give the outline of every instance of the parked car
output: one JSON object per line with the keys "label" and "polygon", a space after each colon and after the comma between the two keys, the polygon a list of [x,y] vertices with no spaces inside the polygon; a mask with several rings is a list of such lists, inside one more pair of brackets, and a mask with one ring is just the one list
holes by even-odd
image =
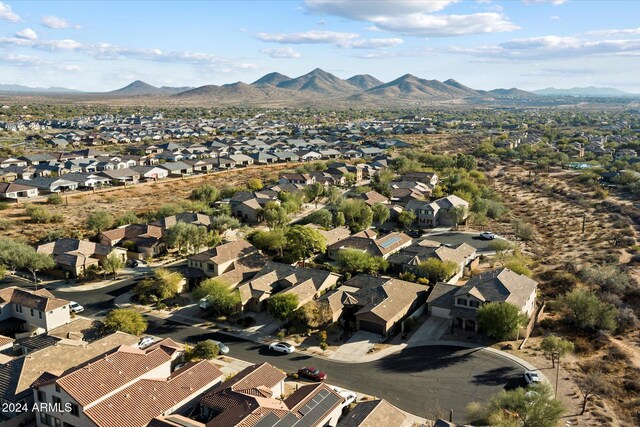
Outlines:
{"label": "parked car", "polygon": [[480,238],[487,240],[491,240],[495,239],[495,234],[492,232],[486,231],[480,233]]}
{"label": "parked car", "polygon": [[285,342],[277,342],[275,343],[271,343],[269,346],[269,350],[278,352],[286,354],[290,354],[294,352],[296,348],[292,345]]}
{"label": "parked car", "polygon": [[523,375],[525,382],[529,385],[540,383],[541,383],[541,378],[537,372],[531,371],[525,371]]}
{"label": "parked car", "polygon": [[341,396],[344,400],[342,404],[343,408],[349,405],[357,400],[357,396],[355,392],[347,390],[342,389],[338,387],[333,387],[333,390]]}
{"label": "parked car", "polygon": [[187,364],[185,363],[181,363],[177,364],[174,368],[174,371],[176,371],[182,368]]}
{"label": "parked car", "polygon": [[148,263],[147,262],[143,260],[129,259],[126,264],[127,266],[132,268],[143,267],[147,267],[148,265]]}
{"label": "parked car", "polygon": [[422,236],[422,232],[419,230],[411,230],[407,232],[407,236],[408,235],[413,238],[418,238]]}
{"label": "parked car", "polygon": [[316,381],[322,381],[326,380],[327,376],[325,372],[319,370],[319,369],[311,367],[303,367],[298,370],[298,376],[303,377]]}
{"label": "parked car", "polygon": [[145,336],[140,340],[137,347],[141,349],[149,346],[155,342],[155,338],[150,336]]}
{"label": "parked car", "polygon": [[71,301],[69,305],[70,311],[74,313],[80,313],[84,311],[84,307],[77,303],[78,302]]}
{"label": "parked car", "polygon": [[224,355],[228,354],[230,350],[229,349],[225,344],[219,341],[211,340],[212,342],[218,346],[220,354]]}

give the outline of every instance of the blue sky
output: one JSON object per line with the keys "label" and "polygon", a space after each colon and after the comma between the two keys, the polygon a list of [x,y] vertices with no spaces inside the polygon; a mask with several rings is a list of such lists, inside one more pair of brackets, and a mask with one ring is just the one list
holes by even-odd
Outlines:
{"label": "blue sky", "polygon": [[423,78],[444,80],[450,78],[477,89],[516,87],[529,90],[546,87],[607,86],[640,93],[640,29],[639,25],[640,1],[540,0],[379,0],[199,1],[22,1],[0,0],[0,83],[36,86],[61,86],[84,90],[112,90],[139,78],[154,85],[189,86],[230,83],[237,81],[252,82],[268,72],[276,71],[295,77],[318,67],[344,78],[366,72],[386,82],[410,72]]}

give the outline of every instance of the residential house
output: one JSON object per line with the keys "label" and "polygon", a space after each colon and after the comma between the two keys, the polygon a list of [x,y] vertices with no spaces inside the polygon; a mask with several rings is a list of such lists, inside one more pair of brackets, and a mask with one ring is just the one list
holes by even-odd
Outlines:
{"label": "residential house", "polygon": [[463,286],[457,286],[444,283],[436,283],[427,301],[429,311],[432,316],[450,319],[455,327],[467,330],[478,331],[476,316],[478,308],[489,302],[506,302],[512,304],[528,317],[532,316],[535,310],[537,286],[537,282],[529,277],[518,274],[506,268],[490,271],[474,276]]}
{"label": "residential house", "polygon": [[412,172],[406,173],[402,175],[402,181],[414,181],[423,183],[428,184],[432,188],[436,186],[439,182],[438,175],[434,172],[424,172],[416,171]]}
{"label": "residential house", "polygon": [[229,285],[234,286],[251,278],[261,269],[269,258],[261,254],[259,250],[249,243],[243,240],[239,240],[220,245],[192,256],[188,257],[188,265],[189,269],[194,269],[201,272],[200,278],[209,277],[217,277]]}
{"label": "residential house", "polygon": [[70,322],[69,301],[57,298],[47,290],[43,289],[31,291],[14,286],[0,290],[0,322],[4,321],[8,319],[13,319],[10,323],[15,324],[15,318],[22,324],[21,329],[30,335],[44,333],[50,330]]}
{"label": "residential house", "polygon": [[280,204],[276,192],[268,190],[261,190],[263,191],[251,192],[240,192],[235,194],[230,200],[231,211],[234,216],[247,223],[255,224],[260,222],[259,213],[267,203],[272,202]]}
{"label": "residential house", "polygon": [[160,226],[149,224],[129,224],[110,230],[102,232],[99,237],[100,244],[107,246],[115,246],[119,244],[126,249],[128,258],[137,259],[143,259],[152,258],[160,255],[166,250],[166,246],[162,240],[163,230]]}
{"label": "residential house", "polygon": [[401,232],[394,232],[381,236],[370,230],[365,230],[332,244],[327,246],[327,254],[330,258],[335,260],[340,250],[349,249],[359,250],[373,256],[381,257],[386,259],[391,255],[410,245],[412,241],[411,237]]}
{"label": "residential house", "polygon": [[237,154],[232,154],[228,156],[230,160],[234,161],[236,166],[248,166],[253,164],[254,163],[254,159],[253,158],[249,156],[244,154],[239,153]]}
{"label": "residential house", "polygon": [[180,222],[188,224],[192,224],[209,228],[213,220],[213,217],[204,214],[192,212],[183,212],[178,214],[156,220],[155,222],[151,223],[151,225],[159,226],[164,230],[168,229]]}
{"label": "residential house", "polygon": [[346,227],[336,227],[332,229],[326,230],[319,226],[315,224],[307,224],[306,227],[313,228],[325,238],[326,245],[329,246],[335,243],[343,240],[347,238],[351,235],[351,231]]}
{"label": "residential house", "polygon": [[17,201],[23,198],[27,198],[34,197],[38,196],[38,188],[27,185],[20,184],[13,182],[0,182],[0,199],[6,199],[13,200]]}
{"label": "residential house", "polygon": [[416,200],[412,200],[407,203],[406,209],[414,212],[416,216],[416,223],[419,228],[450,227],[457,224],[456,216],[454,214],[454,209],[462,209],[462,214],[459,223],[463,223],[468,216],[469,207],[469,203],[456,195],[450,195],[431,202]]}
{"label": "residential house", "polygon": [[384,399],[375,399],[377,400],[363,401],[359,403],[340,420],[337,427],[381,427],[385,426],[404,427],[410,427],[414,426],[413,419]]}
{"label": "residential house", "polygon": [[55,178],[37,177],[29,180],[23,179],[18,179],[14,181],[14,183],[38,188],[39,192],[44,194],[62,192],[76,190],[78,187],[78,183],[73,181],[68,180],[61,178]]}
{"label": "residential house", "polygon": [[169,175],[169,171],[165,168],[158,166],[137,166],[132,168],[132,169],[140,175],[140,180],[155,181],[161,179],[167,178]]}
{"label": "residential house", "polygon": [[268,298],[281,292],[298,296],[299,307],[316,298],[338,283],[339,275],[327,271],[295,266],[269,261],[259,271],[252,280],[239,286],[242,308],[254,312],[266,311]]}
{"label": "residential house", "polygon": [[391,268],[397,271],[406,272],[417,274],[419,269],[420,264],[430,258],[434,258],[444,262],[450,261],[457,265],[457,269],[455,273],[452,277],[448,278],[447,283],[456,283],[464,274],[470,274],[471,270],[477,267],[480,261],[475,248],[464,242],[456,247],[448,247],[443,245],[439,245],[434,241],[434,245],[430,245],[428,241],[424,241],[419,244],[411,245],[392,255],[388,259]]}
{"label": "residential house", "polygon": [[100,174],[110,179],[114,184],[119,185],[123,185],[136,184],[140,179],[140,173],[128,167],[126,168],[111,170],[103,170]]}
{"label": "residential house", "polygon": [[360,194],[358,197],[364,200],[367,205],[372,206],[376,204],[389,204],[389,199],[383,195],[373,190]]}
{"label": "residential house", "polygon": [[312,175],[304,173],[284,173],[280,175],[278,182],[280,184],[292,184],[311,185],[315,183],[315,179]]}
{"label": "residential house", "polygon": [[126,262],[127,254],[126,249],[101,244],[83,240],[68,238],[63,238],[56,241],[37,246],[37,252],[52,255],[57,267],[48,272],[54,276],[64,277],[68,276],[74,278],[86,275],[88,269],[93,266],[97,267],[102,264],[107,257],[113,255],[119,257]]}
{"label": "residential house", "polygon": [[23,167],[27,166],[27,162],[25,160],[17,158],[9,157],[0,157],[0,169],[3,169],[12,166]]}
{"label": "residential house", "polygon": [[193,172],[193,166],[182,161],[175,161],[173,162],[169,162],[159,165],[159,167],[168,170],[170,176],[178,177],[191,175]]}
{"label": "residential house", "polygon": [[200,402],[203,419],[207,420],[206,427],[253,426],[290,426],[335,427],[342,412],[342,404],[344,400],[338,393],[324,383],[305,385],[298,388],[289,396],[281,401],[284,374],[276,369],[266,364],[252,366],[237,374],[240,378],[234,377],[215,388],[212,392],[204,396]]}
{"label": "residential house", "polygon": [[86,173],[69,173],[64,175],[65,179],[70,181],[77,182],[79,188],[97,188],[105,185],[109,185],[111,180],[106,177],[94,174]]}
{"label": "residential house", "polygon": [[[342,317],[346,322],[355,321],[357,330],[363,330],[386,336],[400,328],[402,321],[424,305],[427,295],[427,287],[410,282],[387,277],[364,275],[358,275],[344,283],[336,292],[343,292],[339,301],[331,300],[329,296],[322,300],[328,302],[334,319]],[[353,291],[340,291],[345,286],[357,290]]]}
{"label": "residential house", "polygon": [[[123,345],[133,346],[138,343],[139,338],[135,336],[121,332],[117,332],[88,343],[78,340],[63,339],[53,346],[44,348],[13,359],[5,363],[0,363],[0,399],[3,403],[14,404],[20,402],[27,404],[29,408],[33,407],[34,400],[33,385],[44,379],[51,377],[51,372],[62,372],[83,364],[99,355]],[[19,415],[16,411],[3,411],[2,415],[8,418],[13,418]],[[34,421],[34,412],[20,415],[28,421]]]}
{"label": "residential house", "polygon": [[126,346],[121,346],[105,353],[87,363],[68,370],[57,376],[51,374],[35,386],[34,395],[37,403],[43,403],[67,405],[71,410],[59,412],[45,405],[36,416],[38,426],[56,426],[65,424],[80,427],[146,427],[155,417],[175,413],[187,413],[195,408],[202,394],[221,382],[225,375],[207,360],[188,363],[178,369],[172,370],[184,353],[183,347],[168,338],[145,350]]}

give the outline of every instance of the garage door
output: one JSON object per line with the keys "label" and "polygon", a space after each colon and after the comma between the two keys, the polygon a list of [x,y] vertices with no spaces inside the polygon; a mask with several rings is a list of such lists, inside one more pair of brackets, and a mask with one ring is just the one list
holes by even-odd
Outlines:
{"label": "garage door", "polygon": [[364,320],[360,320],[359,325],[359,329],[362,330],[371,332],[376,333],[381,335],[385,335],[384,325],[379,324],[371,321]]}
{"label": "garage door", "polygon": [[430,311],[432,316],[444,318],[450,318],[450,309],[443,308],[441,307],[431,307],[431,311]]}

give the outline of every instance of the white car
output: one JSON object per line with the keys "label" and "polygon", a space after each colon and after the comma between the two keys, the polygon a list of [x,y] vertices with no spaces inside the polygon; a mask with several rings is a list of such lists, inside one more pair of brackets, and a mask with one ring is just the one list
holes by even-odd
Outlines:
{"label": "white car", "polygon": [[527,384],[527,385],[538,384],[542,382],[541,378],[537,372],[531,371],[525,371],[523,375],[524,379]]}
{"label": "white car", "polygon": [[356,393],[351,391],[342,389],[338,387],[333,387],[333,390],[341,396],[344,400],[345,401],[341,404],[343,408],[349,405],[357,400],[357,396]]}
{"label": "white car", "polygon": [[278,352],[286,354],[290,354],[294,352],[296,348],[292,345],[285,342],[274,342],[276,343],[271,343],[269,346],[269,350]]}
{"label": "white car", "polygon": [[229,352],[230,351],[228,347],[223,343],[219,341],[211,340],[214,344],[218,346],[219,350],[219,353],[223,355],[227,355]]}
{"label": "white car", "polygon": [[150,336],[146,336],[142,338],[138,344],[138,348],[142,349],[151,345],[155,342],[155,338]]}
{"label": "white car", "polygon": [[80,313],[84,311],[84,307],[82,306],[76,302],[71,301],[69,305],[70,311],[74,313]]}
{"label": "white car", "polygon": [[494,240],[496,236],[495,235],[493,232],[486,231],[481,233],[480,234],[480,238],[487,240]]}

